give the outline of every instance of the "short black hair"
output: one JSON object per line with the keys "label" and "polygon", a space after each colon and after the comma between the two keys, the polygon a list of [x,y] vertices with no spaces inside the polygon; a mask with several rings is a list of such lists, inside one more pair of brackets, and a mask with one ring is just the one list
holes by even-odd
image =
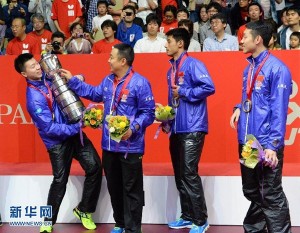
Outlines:
{"label": "short black hair", "polygon": [[65,36],[62,32],[58,31],[57,31],[53,33],[51,37],[51,41],[53,41],[54,38],[62,38],[64,42],[65,38]]}
{"label": "short black hair", "polygon": [[127,6],[124,6],[122,10],[124,11],[124,10],[128,9],[132,10],[134,14],[136,14],[136,10],[135,7],[134,7],[130,5],[125,5]]}
{"label": "short black hair", "polygon": [[127,62],[127,65],[132,66],[134,59],[134,52],[133,48],[129,45],[124,43],[120,43],[113,46],[113,48],[117,49],[118,51],[118,56],[120,59],[125,58]]}
{"label": "short black hair", "polygon": [[194,24],[191,20],[187,19],[183,19],[178,22],[178,27],[182,26],[186,26],[188,29],[188,33],[189,31],[190,38],[192,38],[194,31]]}
{"label": "short black hair", "polygon": [[117,24],[112,20],[108,20],[110,19],[103,21],[102,25],[101,23],[101,28],[103,32],[103,28],[106,27],[111,27],[113,31],[117,32],[115,31],[117,31]]}
{"label": "short black hair", "polygon": [[296,31],[294,32],[292,32],[290,36],[290,38],[293,36],[299,37],[298,38],[300,41],[300,32]]}
{"label": "short black hair", "polygon": [[158,16],[154,13],[151,13],[147,15],[146,20],[146,25],[147,25],[152,22],[153,22],[157,23],[160,28],[161,25],[161,21]]}
{"label": "short black hair", "polygon": [[106,6],[107,9],[108,7],[108,2],[104,0],[99,0],[97,3],[97,9],[99,5],[102,4]]}
{"label": "short black hair", "polygon": [[296,12],[300,17],[300,8],[296,6],[291,6],[287,8],[287,14],[289,11],[293,11]]}
{"label": "short black hair", "polygon": [[188,48],[190,44],[190,37],[189,33],[186,29],[182,28],[176,28],[169,30],[166,34],[167,37],[171,36],[176,40],[174,41],[179,42],[181,39],[184,43],[184,50],[188,50]]}
{"label": "short black hair", "polygon": [[130,3],[132,3],[134,5],[136,12],[139,8],[138,3],[131,1],[127,2]]}
{"label": "short black hair", "polygon": [[80,22],[76,22],[74,23],[70,26],[70,31],[72,35],[72,33],[73,29],[78,25],[80,25],[83,30],[83,26]]}
{"label": "short black hair", "polygon": [[246,24],[246,28],[251,30],[251,34],[254,38],[260,35],[263,40],[263,44],[267,49],[268,47],[268,45],[272,36],[272,27],[267,23],[263,21],[256,21],[254,22],[250,22]]}
{"label": "short black hair", "polygon": [[253,2],[249,3],[247,10],[249,14],[249,10],[251,6],[258,6],[260,10],[261,14],[262,13],[264,12],[262,6],[257,2]]}
{"label": "short black hair", "polygon": [[15,58],[14,62],[14,66],[15,70],[19,73],[23,72],[25,69],[25,63],[34,57],[31,53],[23,53],[25,54],[21,54],[16,58]]}
{"label": "short black hair", "polygon": [[164,16],[166,13],[167,12],[171,11],[174,17],[176,18],[177,8],[175,6],[171,5],[166,5],[166,6],[163,11]]}
{"label": "short black hair", "polygon": [[214,8],[218,11],[219,14],[222,10],[222,6],[218,3],[216,2],[212,2],[208,4],[206,8],[207,13],[209,9]]}
{"label": "short black hair", "polygon": [[225,15],[222,13],[218,13],[214,15],[210,18],[210,22],[214,19],[220,19],[223,24],[225,24],[223,23],[227,24],[227,20]]}
{"label": "short black hair", "polygon": [[188,10],[186,9],[188,8],[181,8],[177,10],[176,17],[177,15],[177,14],[182,12],[186,13],[188,18],[189,18],[190,15]]}

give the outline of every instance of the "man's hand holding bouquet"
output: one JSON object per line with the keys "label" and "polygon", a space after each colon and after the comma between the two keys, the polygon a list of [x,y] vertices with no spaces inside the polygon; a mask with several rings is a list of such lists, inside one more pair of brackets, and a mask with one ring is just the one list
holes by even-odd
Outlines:
{"label": "man's hand holding bouquet", "polygon": [[168,106],[169,105],[164,106],[160,104],[156,104],[155,115],[155,120],[161,122],[157,131],[156,136],[155,134],[155,139],[157,139],[160,130],[161,128],[164,133],[169,133],[171,128],[170,127],[170,121],[172,121],[175,117],[175,111],[172,107]]}
{"label": "man's hand holding bouquet", "polygon": [[122,140],[126,140],[130,137],[132,133],[129,127],[130,127],[130,120],[125,116],[115,115],[117,116],[111,115],[107,115],[106,118],[106,120],[108,124],[108,129],[111,139],[119,143]]}

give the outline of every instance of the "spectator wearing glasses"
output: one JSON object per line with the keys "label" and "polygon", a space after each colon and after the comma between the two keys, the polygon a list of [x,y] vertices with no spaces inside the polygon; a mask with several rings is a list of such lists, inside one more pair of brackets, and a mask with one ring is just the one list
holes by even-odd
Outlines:
{"label": "spectator wearing glasses", "polygon": [[163,21],[160,28],[160,32],[165,34],[170,30],[178,27],[178,21],[176,19],[177,8],[175,6],[171,5],[167,5],[164,10],[163,13]]}
{"label": "spectator wearing glasses", "polygon": [[[211,2],[207,7],[207,12],[209,19],[200,29],[200,44],[203,45],[205,39],[209,37],[213,38],[214,36],[214,32],[213,32],[210,24],[210,20],[212,16],[218,13],[220,13],[222,12],[222,8],[220,4],[216,2]],[[230,26],[229,27],[227,23],[226,25],[225,32],[230,35],[231,35],[231,31]]]}
{"label": "spectator wearing glasses", "polygon": [[30,0],[28,7],[28,11],[31,13],[36,14],[38,13],[43,15],[45,24],[44,28],[53,32],[54,32],[57,30],[52,19],[51,18],[52,0]]}
{"label": "spectator wearing glasses", "polygon": [[19,55],[25,53],[39,54],[41,53],[40,44],[37,39],[30,35],[26,34],[25,29],[26,31],[26,23],[24,19],[22,18],[16,18],[12,21],[12,25],[11,27],[14,38],[10,41],[9,42],[6,49],[6,54],[9,55]]}
{"label": "spectator wearing glasses", "polygon": [[133,48],[135,44],[139,39],[143,38],[143,34],[142,29],[141,27],[133,23],[133,21],[135,17],[135,9],[132,5],[127,5],[123,8],[122,12],[122,16],[123,20],[119,23],[117,33],[117,39],[124,43],[128,44]]}
{"label": "spectator wearing glasses", "polygon": [[3,10],[5,23],[7,27],[6,26],[6,30],[5,37],[9,39],[10,41],[14,37],[11,26],[12,26],[12,21],[16,18],[21,18],[25,20],[25,24],[26,28],[25,27],[25,32],[28,33],[31,31],[32,31],[32,25],[30,25],[30,17],[29,15],[27,6],[21,3],[17,0],[10,0],[7,5],[3,6]]}
{"label": "spectator wearing glasses", "polygon": [[227,24],[225,15],[221,14],[223,13],[219,13],[214,15],[213,15],[210,20],[212,31],[214,32],[214,36],[213,38],[209,37],[204,40],[203,49],[203,51],[238,51],[239,49],[238,41],[236,37],[225,33],[225,28]]}
{"label": "spectator wearing glasses", "polygon": [[33,31],[28,34],[36,38],[39,42],[41,46],[41,51],[45,50],[47,44],[51,42],[51,40],[52,32],[44,28],[45,24],[43,15],[39,13],[35,13],[37,14],[32,15],[31,20],[33,25],[34,31]]}

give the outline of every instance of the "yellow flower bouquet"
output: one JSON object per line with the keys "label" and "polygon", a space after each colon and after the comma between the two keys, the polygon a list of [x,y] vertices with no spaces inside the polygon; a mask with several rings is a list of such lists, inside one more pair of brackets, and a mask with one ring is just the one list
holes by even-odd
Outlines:
{"label": "yellow flower bouquet", "polygon": [[254,135],[249,134],[249,135],[246,136],[247,141],[243,147],[241,155],[242,157],[240,160],[241,164],[242,164],[247,167],[250,168],[254,169],[256,165],[260,162],[270,163],[270,161],[266,158],[265,157],[265,153],[262,147]]}
{"label": "yellow flower bouquet", "polygon": [[167,105],[168,106],[164,106],[160,104],[156,104],[155,115],[157,121],[162,122],[167,122],[174,119],[175,117],[175,112],[173,108]]}
{"label": "yellow flower bouquet", "polygon": [[116,116],[111,115],[107,115],[106,118],[106,120],[108,124],[108,128],[111,139],[119,143],[121,140],[121,139],[126,132],[129,128],[130,124],[130,120],[125,116],[116,115]]}
{"label": "yellow flower bouquet", "polygon": [[[95,107],[91,107],[86,109],[83,115],[83,122],[84,126],[88,126],[94,129],[100,128],[102,126],[103,118],[103,110],[99,108]],[[93,106],[95,106],[94,104]]]}

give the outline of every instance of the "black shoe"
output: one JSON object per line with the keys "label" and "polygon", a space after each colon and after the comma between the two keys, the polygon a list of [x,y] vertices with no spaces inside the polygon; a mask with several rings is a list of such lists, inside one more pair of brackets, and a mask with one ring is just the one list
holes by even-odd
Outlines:
{"label": "black shoe", "polygon": [[1,217],[1,214],[0,216],[0,226],[2,226],[3,225]]}

